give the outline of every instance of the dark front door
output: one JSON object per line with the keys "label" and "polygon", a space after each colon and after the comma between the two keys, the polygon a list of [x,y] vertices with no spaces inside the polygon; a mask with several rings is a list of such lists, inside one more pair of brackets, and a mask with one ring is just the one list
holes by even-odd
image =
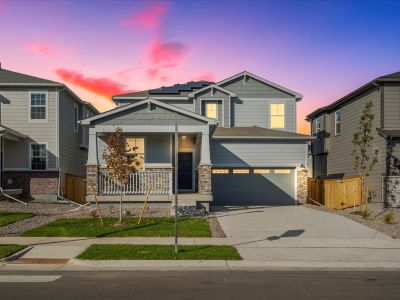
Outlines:
{"label": "dark front door", "polygon": [[178,155],[178,188],[182,190],[190,190],[192,189],[193,177],[192,179],[193,171],[193,163],[192,165],[193,160],[192,153],[184,152],[179,152]]}

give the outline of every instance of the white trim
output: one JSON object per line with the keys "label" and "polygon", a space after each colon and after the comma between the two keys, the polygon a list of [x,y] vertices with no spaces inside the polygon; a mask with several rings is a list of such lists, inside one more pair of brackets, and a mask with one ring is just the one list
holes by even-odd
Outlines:
{"label": "white trim", "polygon": [[[48,161],[48,142],[29,142],[29,159],[28,163],[29,165],[29,170],[32,171],[50,171],[51,169],[49,168]],[[33,170],[32,167],[32,158],[31,145],[45,145],[46,151],[46,168],[43,170]]]}
{"label": "white trim", "polygon": [[[209,89],[216,89],[230,96],[236,97],[236,94],[215,84],[211,84],[211,85],[206,86],[187,95],[191,98],[195,97],[196,94],[203,92]],[[210,94],[213,95],[213,92]]]}
{"label": "white trim", "polygon": [[[335,130],[334,128],[335,134],[335,136],[337,136],[341,134],[342,125],[341,127],[342,119],[341,110],[339,109],[340,110],[336,110],[334,113],[335,123],[334,121]],[[339,123],[340,127],[340,131],[341,132],[337,133],[337,112],[338,112],[340,113],[340,117],[341,119]]]}
{"label": "white trim", "polygon": [[[28,93],[28,122],[31,123],[47,123],[48,121],[48,117],[49,97],[49,91],[47,90],[29,90]],[[31,119],[31,106],[32,108],[31,101],[31,95],[33,94],[45,94],[46,99],[45,100],[45,112],[46,118],[44,119]],[[42,106],[36,106],[39,107],[44,107]]]}
{"label": "white trim", "polygon": [[100,114],[80,121],[80,124],[85,125],[90,125],[91,121],[95,120],[121,112],[127,110],[140,106],[144,104],[151,103],[164,108],[192,117],[199,120],[207,122],[208,124],[215,125],[217,124],[216,120],[205,117],[195,113],[188,110],[183,109],[176,106],[165,103],[155,100],[153,98],[149,98],[142,101],[135,103],[124,105],[108,111]]}
{"label": "white trim", "polygon": [[[175,126],[173,125],[119,125],[98,125],[89,128],[89,133],[94,133],[98,132],[101,133],[105,133],[114,132],[117,127],[121,128],[123,132],[140,133],[166,133],[164,132],[175,133]],[[177,130],[181,133],[205,133],[209,134],[209,127],[207,123],[203,125],[179,125]]]}
{"label": "white trim", "polygon": [[298,101],[302,99],[303,95],[272,82],[258,76],[249,72],[245,71],[242,72],[214,84],[218,86],[224,84],[237,78],[243,76],[247,76],[257,80],[261,82],[276,88],[289,94],[293,95]]}
{"label": "white trim", "polygon": [[[194,192],[195,190],[195,148],[193,149],[179,149],[179,146],[178,149],[178,159],[179,157],[179,153],[191,153],[192,155],[192,189],[179,189],[178,187],[178,191],[189,191]],[[179,173],[178,171],[178,175],[179,177]],[[178,163],[179,165],[179,162]]]}
{"label": "white trim", "polygon": [[232,121],[231,123],[232,115],[231,109],[232,105],[232,98],[233,97],[229,96],[229,127],[232,127]]}

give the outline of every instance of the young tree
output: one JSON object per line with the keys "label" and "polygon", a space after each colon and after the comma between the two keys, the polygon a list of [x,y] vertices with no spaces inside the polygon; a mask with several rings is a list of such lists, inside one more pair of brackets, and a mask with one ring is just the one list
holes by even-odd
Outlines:
{"label": "young tree", "polygon": [[379,150],[372,151],[373,136],[372,132],[374,116],[372,109],[373,109],[373,103],[374,102],[370,101],[366,103],[359,121],[359,126],[356,132],[354,133],[352,142],[354,146],[352,154],[354,161],[354,170],[359,174],[361,181],[361,206],[362,204],[363,194],[365,190],[366,184],[366,180],[375,165],[378,161],[378,156]]}
{"label": "young tree", "polygon": [[107,165],[108,176],[114,179],[118,184],[120,191],[119,219],[119,225],[123,224],[122,223],[122,201],[125,187],[129,179],[130,174],[136,171],[135,164],[136,166],[136,155],[134,152],[135,148],[129,149],[122,132],[122,128],[116,128],[115,132],[107,137],[106,142],[106,148],[103,154],[103,159],[106,161]]}

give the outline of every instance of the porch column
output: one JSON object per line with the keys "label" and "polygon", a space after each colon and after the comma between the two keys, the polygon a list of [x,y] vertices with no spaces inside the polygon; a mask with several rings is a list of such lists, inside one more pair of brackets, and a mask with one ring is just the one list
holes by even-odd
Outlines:
{"label": "porch column", "polygon": [[99,164],[97,158],[97,139],[96,132],[93,131],[89,129],[89,133],[88,154],[88,160],[86,166],[86,179],[87,195],[93,195],[93,187],[97,193],[98,191],[98,178]]}
{"label": "porch column", "polygon": [[211,181],[211,170],[212,166],[210,158],[210,154],[209,135],[208,133],[203,133],[201,141],[201,157],[200,162],[198,166],[198,190],[199,194],[210,195],[212,194]]}
{"label": "porch column", "polygon": [[298,202],[302,202],[305,203],[307,202],[308,192],[308,180],[307,182],[308,175],[308,171],[305,167],[301,167],[297,169],[296,168],[297,176],[297,193],[296,197]]}

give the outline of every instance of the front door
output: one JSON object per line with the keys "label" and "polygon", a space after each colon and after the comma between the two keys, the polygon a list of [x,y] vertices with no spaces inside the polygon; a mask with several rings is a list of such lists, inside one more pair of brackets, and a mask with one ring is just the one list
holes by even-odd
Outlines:
{"label": "front door", "polygon": [[178,189],[183,190],[192,190],[193,186],[192,187],[193,181],[193,156],[191,152],[179,152],[178,155]]}

